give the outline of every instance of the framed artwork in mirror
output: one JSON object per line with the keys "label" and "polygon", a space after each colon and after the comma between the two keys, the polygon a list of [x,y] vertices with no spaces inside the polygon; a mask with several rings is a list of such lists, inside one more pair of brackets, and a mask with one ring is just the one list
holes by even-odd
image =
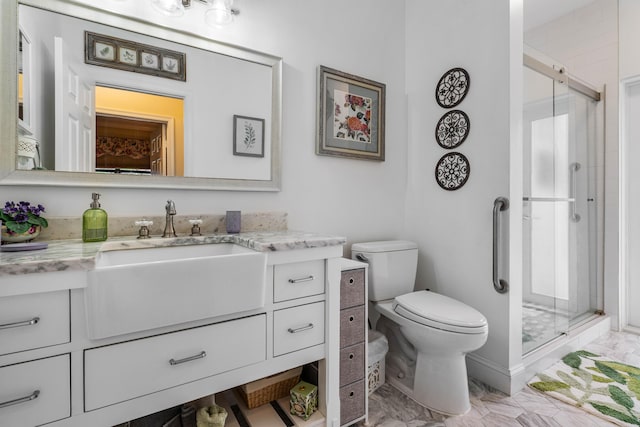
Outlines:
{"label": "framed artwork in mirror", "polygon": [[256,118],[237,115],[233,116],[234,122],[233,127],[234,131],[233,142],[233,154],[238,156],[261,157],[265,156],[264,150],[265,142],[264,133],[265,135],[265,120],[260,118]]}
{"label": "framed artwork in mirror", "polygon": [[322,155],[343,157],[381,161],[385,161],[385,97],[386,85],[381,83],[326,67],[319,66],[317,133],[316,153]]}
{"label": "framed artwork in mirror", "polygon": [[85,63],[93,65],[103,66],[128,71],[135,72],[182,81],[186,81],[186,54],[170,50],[147,45],[91,32],[85,30]]}

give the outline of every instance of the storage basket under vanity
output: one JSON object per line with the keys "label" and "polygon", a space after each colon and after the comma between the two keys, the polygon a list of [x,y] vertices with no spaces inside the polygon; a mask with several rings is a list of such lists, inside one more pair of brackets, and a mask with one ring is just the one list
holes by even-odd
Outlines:
{"label": "storage basket under vanity", "polygon": [[284,397],[289,396],[291,390],[300,380],[300,376],[302,371],[302,367],[297,367],[238,387],[237,389],[249,409],[251,409]]}

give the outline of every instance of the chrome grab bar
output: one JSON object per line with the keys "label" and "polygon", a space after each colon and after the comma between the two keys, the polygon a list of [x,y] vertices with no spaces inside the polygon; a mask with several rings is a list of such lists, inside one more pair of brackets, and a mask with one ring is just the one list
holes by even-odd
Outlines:
{"label": "chrome grab bar", "polygon": [[22,321],[6,324],[0,324],[0,330],[18,327],[28,326],[35,325],[39,323],[40,319],[39,317],[35,317],[31,319],[26,321]]}
{"label": "chrome grab bar", "polygon": [[172,359],[169,360],[169,364],[173,366],[184,363],[192,361],[206,357],[206,352],[202,350],[199,354],[181,359],[176,360],[172,358]]}
{"label": "chrome grab bar", "polygon": [[498,277],[499,273],[499,256],[500,234],[500,212],[509,209],[509,200],[504,197],[499,197],[495,199],[493,209],[493,285],[495,290],[499,293],[507,293],[509,285],[507,281]]}
{"label": "chrome grab bar", "polygon": [[570,164],[570,184],[571,192],[569,196],[571,209],[570,218],[573,222],[577,223],[581,220],[581,216],[576,212],[576,207],[577,185],[577,172],[581,167],[581,163],[575,162]]}
{"label": "chrome grab bar", "polygon": [[3,408],[19,404],[28,402],[38,398],[39,394],[40,394],[40,390],[35,390],[31,395],[24,397],[4,402],[0,402],[0,408]]}

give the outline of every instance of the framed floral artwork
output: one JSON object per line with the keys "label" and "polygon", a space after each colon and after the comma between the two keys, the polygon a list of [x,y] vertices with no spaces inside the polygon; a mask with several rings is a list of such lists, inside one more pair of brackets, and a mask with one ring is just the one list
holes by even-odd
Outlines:
{"label": "framed floral artwork", "polygon": [[261,157],[265,157],[264,148],[265,120],[260,118],[256,118],[237,115],[233,116],[234,121],[233,154],[238,156]]}
{"label": "framed floral artwork", "polygon": [[85,63],[127,71],[140,73],[177,80],[186,81],[186,54],[179,52],[100,34],[85,31]]}
{"label": "framed floral artwork", "polygon": [[385,84],[353,75],[320,65],[318,84],[318,100],[317,135],[316,154],[323,155],[382,161],[385,161]]}

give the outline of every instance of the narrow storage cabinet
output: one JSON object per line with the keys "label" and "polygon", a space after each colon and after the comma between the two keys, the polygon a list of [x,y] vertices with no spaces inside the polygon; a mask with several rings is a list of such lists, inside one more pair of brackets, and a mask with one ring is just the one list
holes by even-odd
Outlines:
{"label": "narrow storage cabinet", "polygon": [[340,398],[341,402],[340,423],[343,426],[351,425],[367,417],[367,385],[365,380],[367,368],[367,292],[366,273],[367,265],[353,260],[342,259],[340,291],[341,298],[340,305]]}
{"label": "narrow storage cabinet", "polygon": [[69,354],[51,357],[0,367],[0,426],[34,426],[48,423],[69,417],[71,413],[70,372],[70,360]]}

